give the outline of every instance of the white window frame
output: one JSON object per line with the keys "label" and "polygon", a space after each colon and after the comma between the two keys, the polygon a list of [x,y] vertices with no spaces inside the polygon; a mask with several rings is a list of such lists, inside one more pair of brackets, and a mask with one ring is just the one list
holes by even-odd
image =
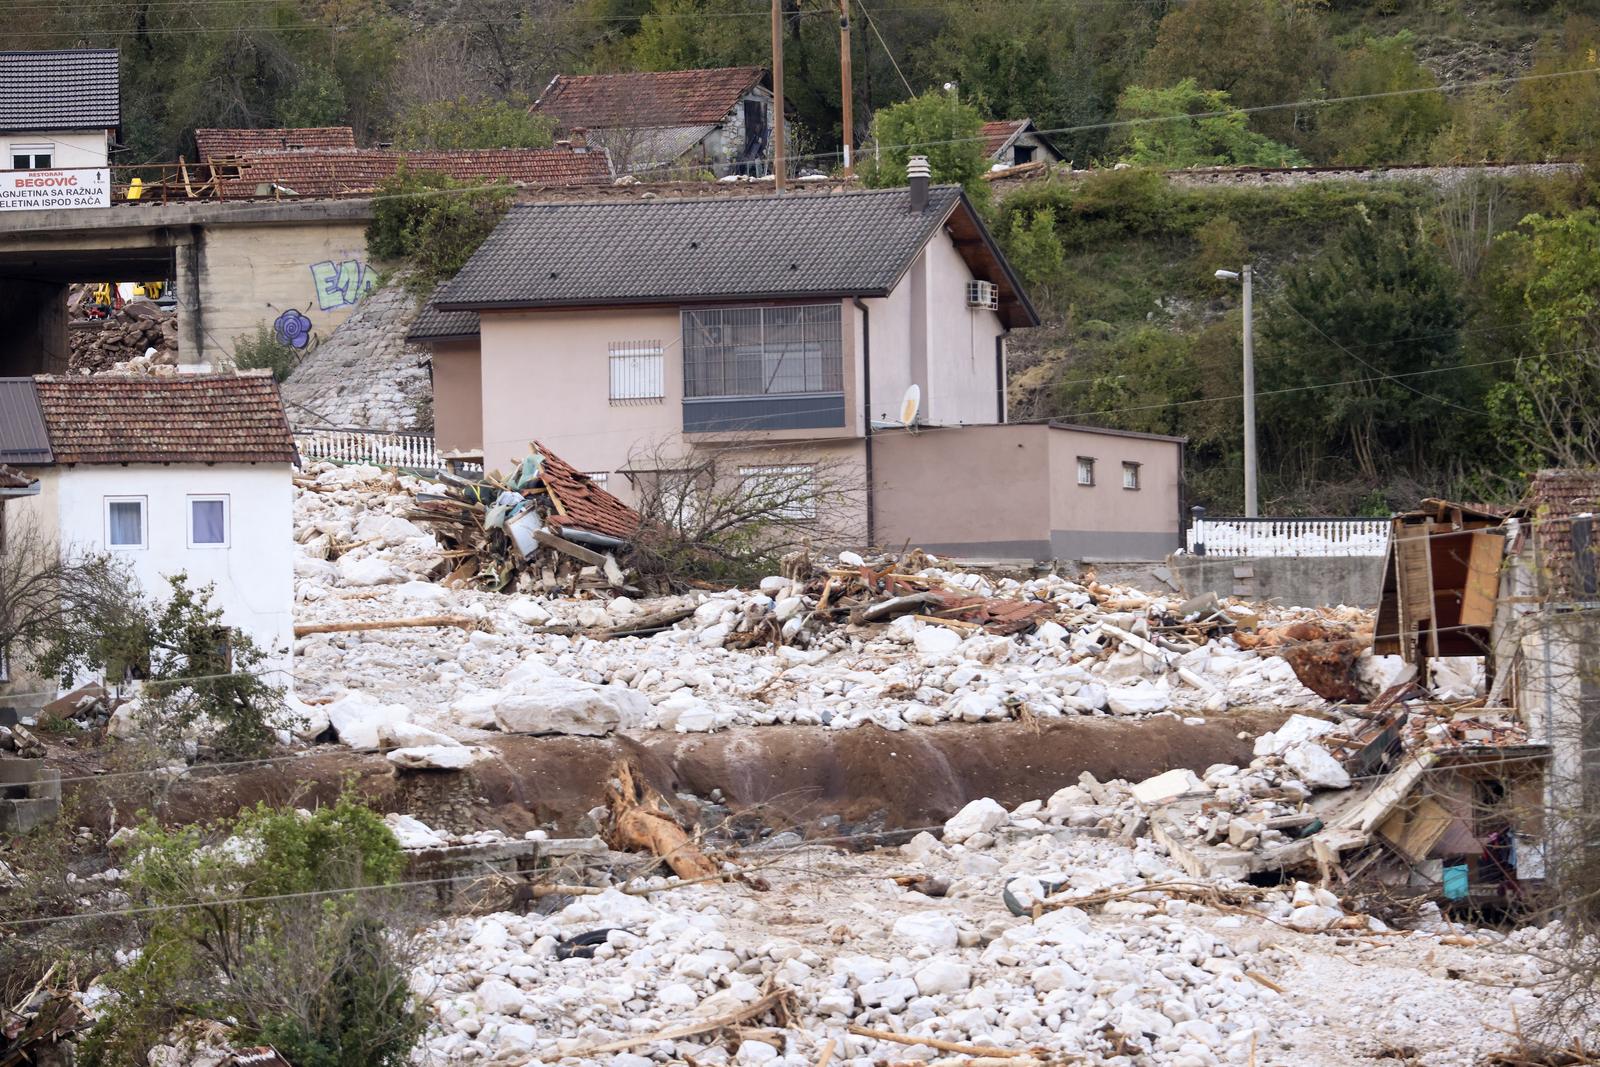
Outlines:
{"label": "white window frame", "polygon": [[[147,496],[119,496],[104,496],[103,507],[105,542],[108,549],[114,551],[134,551],[147,550],[149,546],[149,508]],[[140,542],[136,544],[114,544],[111,535],[111,511],[113,503],[136,503],[140,510]]]}
{"label": "white window frame", "polygon": [[1076,476],[1078,485],[1084,487],[1093,487],[1095,483],[1095,457],[1079,456],[1076,459]]}
{"label": "white window frame", "polygon": [[1137,491],[1141,488],[1140,481],[1140,469],[1143,464],[1133,461],[1122,461],[1122,486],[1124,490]]}
{"label": "white window frame", "polygon": [[[44,170],[55,169],[55,162],[56,146],[50,143],[38,144],[25,144],[15,143],[10,146],[6,159],[7,163],[15,163],[14,157],[20,154],[27,154],[32,160],[36,160],[39,155],[43,154],[49,156],[49,161],[44,167],[40,167],[35,164],[21,169],[32,170]],[[12,166],[10,169],[19,169]]]}
{"label": "white window frame", "polygon": [[[231,503],[229,494],[191,494],[186,497],[186,533],[187,547],[191,549],[226,549],[231,547]],[[223,504],[223,540],[219,542],[196,542],[195,537],[195,520],[194,505],[199,502],[218,501]]]}
{"label": "white window frame", "polygon": [[602,489],[606,489],[609,481],[609,472],[605,471],[597,472],[583,472],[585,477],[587,477],[593,484]]}
{"label": "white window frame", "polygon": [[665,387],[665,345],[659,340],[610,342],[608,363],[609,385],[609,399],[612,404],[664,401]]}
{"label": "white window frame", "polygon": [[747,492],[758,492],[756,483],[762,480],[788,477],[803,478],[810,491],[805,501],[794,501],[773,511],[774,517],[790,521],[812,521],[817,518],[816,495],[816,466],[811,464],[792,464],[788,465],[742,466],[738,469],[742,485]]}

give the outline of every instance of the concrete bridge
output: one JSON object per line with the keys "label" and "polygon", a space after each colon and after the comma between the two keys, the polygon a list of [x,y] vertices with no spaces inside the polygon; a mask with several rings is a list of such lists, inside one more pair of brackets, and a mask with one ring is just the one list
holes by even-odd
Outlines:
{"label": "concrete bridge", "polygon": [[69,351],[66,298],[69,283],[172,280],[177,304],[180,358],[184,364],[216,364],[231,356],[236,339],[283,318],[297,339],[328,335],[379,280],[366,254],[365,229],[373,214],[370,198],[283,202],[124,203],[105,208],[4,213],[0,223],[0,376],[66,372]]}

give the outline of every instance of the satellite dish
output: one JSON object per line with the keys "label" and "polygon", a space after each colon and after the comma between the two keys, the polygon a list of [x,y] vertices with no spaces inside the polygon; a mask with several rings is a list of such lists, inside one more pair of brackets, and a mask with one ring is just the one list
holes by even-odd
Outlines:
{"label": "satellite dish", "polygon": [[909,427],[915,423],[920,407],[920,386],[914,383],[909,385],[903,397],[899,412],[901,425]]}

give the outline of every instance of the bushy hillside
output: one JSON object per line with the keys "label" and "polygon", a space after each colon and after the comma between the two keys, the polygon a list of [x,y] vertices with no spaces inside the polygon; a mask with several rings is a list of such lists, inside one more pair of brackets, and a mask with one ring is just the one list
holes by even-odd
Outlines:
{"label": "bushy hillside", "polygon": [[1189,484],[1196,501],[1229,512],[1242,506],[1240,293],[1236,282],[1214,278],[1214,271],[1253,263],[1263,505],[1275,512],[1380,513],[1423,495],[1447,493],[1487,500],[1509,493],[1516,473],[1553,462],[1594,463],[1594,430],[1572,415],[1596,380],[1593,318],[1586,308],[1600,290],[1584,244],[1595,217],[1592,186],[1575,173],[1520,178],[1491,171],[1454,181],[1328,182],[1285,188],[1183,187],[1152,171],[1124,170],[1026,188],[1001,200],[996,223],[1050,323],[1014,341],[1013,416],[1048,417],[1190,437]]}
{"label": "bushy hillside", "polygon": [[[1251,132],[1311,161],[1357,163],[1414,159],[1541,157],[1587,151],[1597,136],[1590,116],[1600,99],[1594,76],[1562,77],[1454,93],[1375,96],[1500,75],[1553,74],[1594,66],[1599,35],[1594,0],[930,0],[867,5],[851,0],[858,142],[867,137],[875,110],[948,83],[986,117],[1033,117],[1080,166],[1124,157],[1130,150],[1127,128],[1107,125],[1157,106],[1182,115],[1217,103],[1250,109]],[[96,4],[82,10],[30,0],[2,0],[6,26],[29,27],[8,48],[115,46],[123,51],[126,161],[170,160],[190,149],[195,126],[353,124],[364,142],[401,136],[441,101],[526,101],[559,72],[769,63],[769,8],[762,0],[198,0]],[[809,165],[825,170],[837,164],[840,139],[838,0],[783,0],[788,97]],[[1367,99],[1339,104],[1313,103],[1351,95]],[[507,134],[501,123],[481,135]]]}

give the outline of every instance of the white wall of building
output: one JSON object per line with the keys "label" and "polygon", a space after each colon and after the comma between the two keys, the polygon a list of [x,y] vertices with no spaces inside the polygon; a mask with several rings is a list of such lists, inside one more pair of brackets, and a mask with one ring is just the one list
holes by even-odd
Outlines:
{"label": "white wall of building", "polygon": [[53,154],[51,169],[102,167],[108,166],[108,138],[105,130],[45,131],[8,133],[0,137],[6,152],[0,159],[0,169],[11,169],[13,151],[33,150],[46,146]]}
{"label": "white wall of building", "polygon": [[[185,571],[193,589],[214,582],[213,605],[221,608],[225,624],[244,631],[274,660],[268,666],[287,669],[293,623],[292,469],[286,464],[206,464],[163,465],[135,464],[127,466],[87,465],[57,469],[55,490],[60,539],[70,550],[106,551],[127,562],[147,593],[161,599],[169,588],[164,576]],[[226,498],[227,542],[224,547],[190,547],[189,499],[198,496]],[[108,499],[139,499],[145,506],[145,546],[138,549],[108,546]],[[270,676],[269,681],[287,685],[287,674]]]}

